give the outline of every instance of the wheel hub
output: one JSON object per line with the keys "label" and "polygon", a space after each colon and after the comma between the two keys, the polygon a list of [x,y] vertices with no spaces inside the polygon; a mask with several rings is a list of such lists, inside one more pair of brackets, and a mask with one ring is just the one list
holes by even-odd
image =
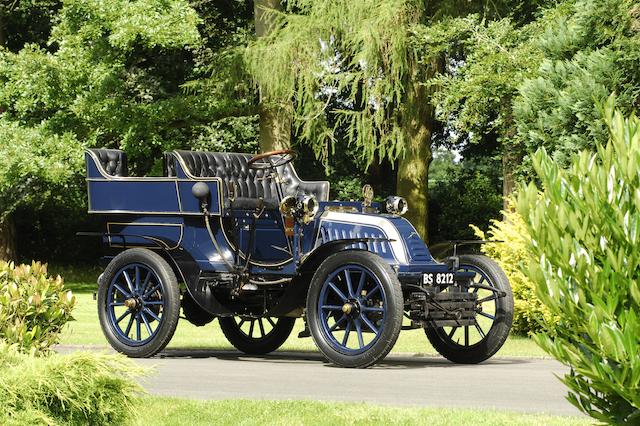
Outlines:
{"label": "wheel hub", "polygon": [[137,299],[135,298],[130,298],[125,300],[124,304],[127,308],[131,309],[135,309],[138,307],[139,303]]}
{"label": "wheel hub", "polygon": [[342,307],[342,312],[348,316],[352,317],[358,315],[360,311],[360,307],[358,301],[354,300],[350,300],[346,302],[345,302]]}

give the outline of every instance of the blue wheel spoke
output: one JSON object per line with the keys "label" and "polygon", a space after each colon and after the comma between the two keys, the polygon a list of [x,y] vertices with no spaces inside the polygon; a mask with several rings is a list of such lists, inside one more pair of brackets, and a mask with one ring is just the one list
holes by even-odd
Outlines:
{"label": "blue wheel spoke", "polygon": [[250,323],[249,337],[253,338],[253,334],[254,328],[255,320],[252,320]]}
{"label": "blue wheel spoke", "polygon": [[333,291],[344,301],[347,301],[347,297],[340,291],[334,283],[330,282],[328,284]]}
{"label": "blue wheel spoke", "polygon": [[448,334],[448,338],[451,339],[458,328],[456,325],[454,328],[453,326],[451,330]]}
{"label": "blue wheel spoke", "polygon": [[137,265],[135,268],[135,290],[138,291],[140,290],[140,269]]}
{"label": "blue wheel spoke", "polygon": [[131,317],[127,326],[125,333],[124,333],[127,338],[128,338],[130,332],[135,318],[135,314],[134,316],[132,312]]}
{"label": "blue wheel spoke", "polygon": [[143,312],[141,312],[140,315],[144,322],[144,324],[149,334],[150,337],[153,333],[150,326],[148,321],[146,317],[145,317]]}
{"label": "blue wheel spoke", "polygon": [[484,312],[479,312],[478,314],[483,316],[492,320],[495,320],[495,316],[488,314]]}
{"label": "blue wheel spoke", "polygon": [[347,287],[349,295],[349,297],[354,297],[353,288],[351,280],[349,268],[344,270],[344,274],[346,281]]}
{"label": "blue wheel spoke", "polygon": [[372,295],[373,295],[380,290],[380,285],[377,285],[372,291],[367,294],[365,300],[366,300],[370,299]]}
{"label": "blue wheel spoke", "polygon": [[324,310],[335,311],[340,311],[342,310],[342,306],[336,305],[323,305],[320,307]]}
{"label": "blue wheel spoke", "polygon": [[112,302],[108,305],[111,307],[120,306],[124,306],[124,302]]}
{"label": "blue wheel spoke", "polygon": [[141,291],[139,291],[143,294],[145,293],[149,282],[152,275],[152,272],[149,270],[147,273],[147,274],[143,283],[140,288],[141,288]]}
{"label": "blue wheel spoke", "polygon": [[362,306],[361,309],[362,311],[367,312],[378,312],[382,313],[386,310],[383,309],[385,308],[375,307]]}
{"label": "blue wheel spoke", "polygon": [[116,324],[118,324],[128,315],[132,314],[133,313],[129,310],[128,310],[122,314],[117,320],[116,318]]}
{"label": "blue wheel spoke", "polygon": [[362,320],[371,330],[373,332],[376,334],[378,334],[378,330],[373,324],[366,316],[367,315],[362,314],[361,317]]}
{"label": "blue wheel spoke", "polygon": [[259,318],[258,321],[260,331],[261,335],[261,337],[264,337],[266,335],[263,323],[262,318]]}
{"label": "blue wheel spoke", "polygon": [[475,327],[479,333],[482,339],[484,339],[486,336],[483,330],[480,326],[476,320]]}
{"label": "blue wheel spoke", "polygon": [[142,298],[144,299],[146,298],[161,287],[161,284],[158,284],[156,285],[144,294],[143,294]]}
{"label": "blue wheel spoke", "polygon": [[358,339],[360,349],[364,347],[364,344],[362,332],[361,322],[359,319],[355,319],[354,322],[356,328]]}
{"label": "blue wheel spoke", "polygon": [[346,314],[343,314],[341,318],[337,320],[329,330],[330,331],[332,332],[344,322],[347,318]]}
{"label": "blue wheel spoke", "polygon": [[133,297],[132,296],[131,293],[130,293],[126,291],[121,287],[117,284],[114,284],[113,287],[126,297],[129,298]]}
{"label": "blue wheel spoke", "polygon": [[148,305],[146,306],[153,305],[164,305],[164,302],[161,300],[158,300],[154,301],[145,301],[144,300],[143,305]]}
{"label": "blue wheel spoke", "polygon": [[123,269],[122,273],[125,278],[126,282],[131,294],[135,293],[135,291],[131,279],[125,269],[124,271]]}
{"label": "blue wheel spoke", "polygon": [[141,322],[138,314],[137,316],[136,314],[136,334],[138,342],[140,339],[141,341]]}
{"label": "blue wheel spoke", "polygon": [[348,321],[345,330],[345,332],[342,343],[342,346],[346,347],[348,339],[351,329],[351,321]]}
{"label": "blue wheel spoke", "polygon": [[360,297],[362,293],[362,291],[364,287],[366,276],[367,275],[365,271],[361,271],[361,274],[357,289],[356,293],[358,293],[354,296],[359,297]]}
{"label": "blue wheel spoke", "polygon": [[143,310],[148,314],[155,320],[159,322],[162,320],[152,311],[148,308],[145,307]]}

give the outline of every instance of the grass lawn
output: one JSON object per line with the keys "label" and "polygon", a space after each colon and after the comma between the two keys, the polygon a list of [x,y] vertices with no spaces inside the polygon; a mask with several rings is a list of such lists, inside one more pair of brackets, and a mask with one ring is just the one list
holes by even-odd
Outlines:
{"label": "grass lawn", "polygon": [[[76,320],[70,323],[67,329],[63,332],[61,344],[72,345],[108,345],[99,326],[97,314],[97,302],[93,300],[92,293],[97,285],[87,280],[82,282],[67,281],[66,286],[73,291],[77,299],[77,305],[73,314]],[[195,327],[185,320],[180,319],[176,332],[168,348],[193,348],[232,349],[220,330],[217,321],[203,327]],[[401,331],[399,339],[392,352],[397,353],[412,353],[433,355],[437,354],[431,346],[422,330]],[[497,355],[504,356],[544,357],[545,353],[529,338],[515,336],[511,336]],[[297,334],[303,329],[303,320],[298,320],[294,331],[289,339],[280,349],[284,351],[306,351],[315,350],[315,346],[311,338],[298,338]]]}
{"label": "grass lawn", "polygon": [[490,425],[494,426],[511,425],[579,426],[592,424],[587,418],[566,417],[518,413],[502,411],[492,411],[460,409],[425,408],[380,406],[360,403],[344,404],[308,401],[264,401],[242,400],[204,401],[145,397],[142,401],[139,418],[132,424],[139,425],[146,425],[152,417],[155,425],[179,425],[188,424],[192,426],[213,424],[222,425],[349,425],[388,424],[417,425]]}

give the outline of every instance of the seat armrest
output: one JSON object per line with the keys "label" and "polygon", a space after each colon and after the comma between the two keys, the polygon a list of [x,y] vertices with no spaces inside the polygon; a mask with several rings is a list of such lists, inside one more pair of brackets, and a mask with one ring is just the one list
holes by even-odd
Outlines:
{"label": "seat armrest", "polygon": [[329,201],[329,181],[300,181],[298,185],[298,190],[307,194],[313,194],[320,201]]}

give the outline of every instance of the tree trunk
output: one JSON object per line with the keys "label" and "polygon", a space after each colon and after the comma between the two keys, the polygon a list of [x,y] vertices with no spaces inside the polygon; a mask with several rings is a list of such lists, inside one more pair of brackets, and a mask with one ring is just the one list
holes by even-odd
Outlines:
{"label": "tree trunk", "polygon": [[409,208],[405,216],[413,225],[421,237],[427,242],[428,238],[428,177],[429,167],[432,160],[431,138],[435,117],[434,111],[430,102],[428,90],[422,82],[443,68],[443,62],[440,58],[431,62],[428,69],[421,72],[417,70],[413,72],[409,81],[416,84],[410,84],[407,91],[407,103],[403,106],[407,109],[403,124],[407,145],[403,156],[399,161],[397,180],[397,193],[407,200]]}
{"label": "tree trunk", "polygon": [[[282,149],[286,149],[290,147],[291,132],[291,120],[290,116],[284,108],[272,105],[267,103],[261,90],[259,110],[260,120],[259,126],[260,134],[260,150],[264,152]],[[254,0],[254,12],[256,36],[261,37],[269,34],[272,28],[272,21],[269,17],[269,13],[268,9],[272,9],[282,11],[283,9],[279,0]]]}
{"label": "tree trunk", "polygon": [[397,177],[397,193],[408,201],[409,208],[405,216],[413,225],[421,237],[426,241],[428,240],[428,172],[430,163],[432,159],[431,143],[431,132],[429,127],[421,122],[415,129],[405,152],[404,157],[400,158]]}
{"label": "tree trunk", "polygon": [[16,242],[15,227],[11,216],[7,216],[4,221],[0,222],[0,260],[16,260]]}
{"label": "tree trunk", "polygon": [[502,165],[503,171],[503,209],[505,212],[509,209],[508,198],[514,191],[515,187],[514,168],[517,163],[517,156],[513,152],[509,150],[503,145]]}
{"label": "tree trunk", "polygon": [[2,47],[6,46],[7,42],[7,37],[5,28],[5,24],[6,20],[2,10],[0,10],[0,47]]}
{"label": "tree trunk", "polygon": [[[514,206],[509,206],[508,198],[513,194],[515,188],[515,177],[514,175],[516,166],[522,162],[523,154],[519,146],[513,143],[517,132],[513,118],[511,113],[504,118],[504,126],[508,129],[501,141],[502,157],[503,192],[503,211],[506,212]],[[507,98],[502,102],[506,104],[505,108],[509,108],[512,102],[511,98]]]}

